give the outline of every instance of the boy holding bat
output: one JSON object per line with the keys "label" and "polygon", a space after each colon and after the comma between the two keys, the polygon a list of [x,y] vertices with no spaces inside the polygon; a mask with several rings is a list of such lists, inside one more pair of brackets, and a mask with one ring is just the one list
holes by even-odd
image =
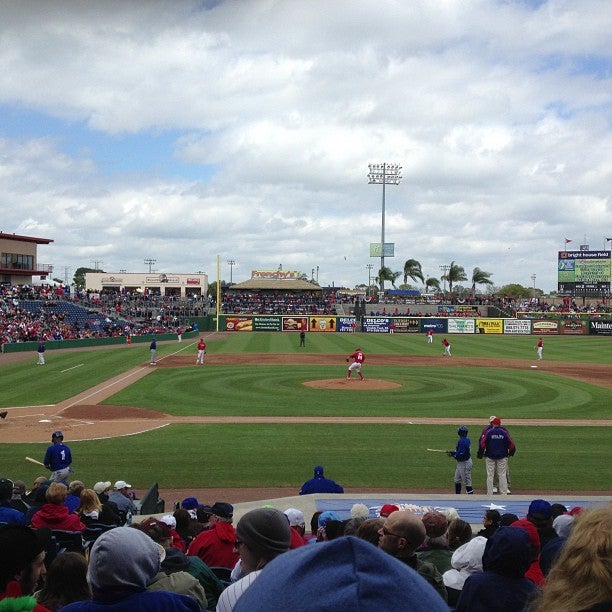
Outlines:
{"label": "boy holding bat", "polygon": [[452,457],[457,461],[454,478],[455,493],[460,495],[462,484],[464,484],[467,494],[473,494],[472,480],[471,471],[472,473],[471,443],[468,434],[468,429],[464,424],[458,428],[457,432],[459,437],[455,451],[447,451],[448,456]]}

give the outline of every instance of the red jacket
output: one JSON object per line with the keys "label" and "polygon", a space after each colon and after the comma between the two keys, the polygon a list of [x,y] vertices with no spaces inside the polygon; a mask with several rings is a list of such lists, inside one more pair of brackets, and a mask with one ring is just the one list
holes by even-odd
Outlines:
{"label": "red jacket", "polygon": [[217,522],[209,529],[200,533],[191,543],[188,549],[187,556],[197,556],[201,559],[210,567],[216,567],[233,568],[240,557],[237,552],[234,552],[234,543],[236,540],[236,533],[232,524],[223,522]]}
{"label": "red jacket", "polygon": [[66,506],[50,503],[46,503],[32,517],[31,522],[31,526],[35,528],[47,527],[53,530],[74,531],[83,532],[87,527],[81,522],[79,516],[70,512]]}
{"label": "red jacket", "polygon": [[5,593],[0,592],[0,601],[5,600],[14,600],[14,607],[9,609],[16,610],[38,612],[50,612],[49,609],[39,604],[30,596],[25,596],[22,592],[20,584],[15,579],[7,584]]}

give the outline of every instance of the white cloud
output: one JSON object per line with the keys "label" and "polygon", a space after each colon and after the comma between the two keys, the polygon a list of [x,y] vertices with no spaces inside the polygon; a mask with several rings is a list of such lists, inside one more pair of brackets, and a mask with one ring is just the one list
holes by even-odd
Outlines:
{"label": "white cloud", "polygon": [[[214,276],[216,255],[235,260],[233,280],[246,279],[253,268],[294,267],[308,273],[318,265],[320,282],[353,285],[367,281],[368,245],[381,239],[381,187],[367,184],[368,162],[399,162],[403,167],[403,183],[386,188],[386,241],[396,243],[396,257],[386,262],[399,271],[407,258],[418,258],[429,275],[440,276],[440,266],[455,260],[469,272],[475,265],[493,273],[494,283],[519,282],[529,287],[534,272],[542,289],[556,289],[556,253],[566,237],[599,249],[612,230],[609,189],[612,170],[610,161],[611,53],[609,30],[598,1],[549,0],[534,8],[527,2],[444,0],[439,2],[258,0],[203,3],[194,0],[86,3],[51,0],[43,4],[29,1],[0,6],[0,103],[25,115],[26,130],[0,128],[1,229],[51,238],[56,242],[41,250],[58,268],[88,265],[90,259],[103,260],[105,270],[142,270],[144,258],[155,257],[160,271],[205,271]],[[64,134],[52,133],[41,116],[64,121]],[[144,138],[133,150],[126,150],[132,136]],[[154,160],[139,167],[138,156]]]}

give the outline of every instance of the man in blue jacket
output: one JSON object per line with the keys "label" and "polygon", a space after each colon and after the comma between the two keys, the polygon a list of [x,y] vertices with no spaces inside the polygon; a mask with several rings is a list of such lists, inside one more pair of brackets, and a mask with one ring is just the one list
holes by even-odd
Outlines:
{"label": "man in blue jacket", "polygon": [[299,492],[300,495],[303,495],[315,493],[344,493],[343,487],[332,480],[324,477],[324,471],[323,466],[316,466],[314,469],[314,477],[303,484]]}
{"label": "man in blue jacket", "polygon": [[479,445],[478,458],[485,457],[486,461],[487,481],[487,495],[493,495],[493,483],[495,474],[497,473],[500,493],[503,495],[508,495],[507,471],[508,457],[514,455],[516,451],[515,445],[511,437],[506,428],[501,427],[501,419],[496,416],[491,423],[492,427],[481,437]]}
{"label": "man in blue jacket", "polygon": [[455,459],[457,463],[454,477],[455,493],[460,495],[463,482],[465,486],[467,494],[473,494],[472,479],[472,474],[471,443],[468,434],[468,429],[465,425],[461,425],[457,431],[459,438],[455,451],[448,451],[447,454]]}

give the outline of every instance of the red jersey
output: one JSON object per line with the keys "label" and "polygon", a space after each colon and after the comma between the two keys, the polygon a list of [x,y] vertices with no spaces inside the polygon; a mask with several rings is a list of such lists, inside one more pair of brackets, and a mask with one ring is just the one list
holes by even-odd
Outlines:
{"label": "red jersey", "polygon": [[544,347],[543,346],[543,340],[541,339],[539,339],[537,343],[537,347],[540,348]]}
{"label": "red jersey", "polygon": [[198,352],[200,350],[205,350],[206,348],[206,343],[202,339],[198,342],[197,348]]}
{"label": "red jersey", "polygon": [[362,364],[365,360],[365,356],[360,350],[356,351],[348,357],[355,360],[355,362]]}

